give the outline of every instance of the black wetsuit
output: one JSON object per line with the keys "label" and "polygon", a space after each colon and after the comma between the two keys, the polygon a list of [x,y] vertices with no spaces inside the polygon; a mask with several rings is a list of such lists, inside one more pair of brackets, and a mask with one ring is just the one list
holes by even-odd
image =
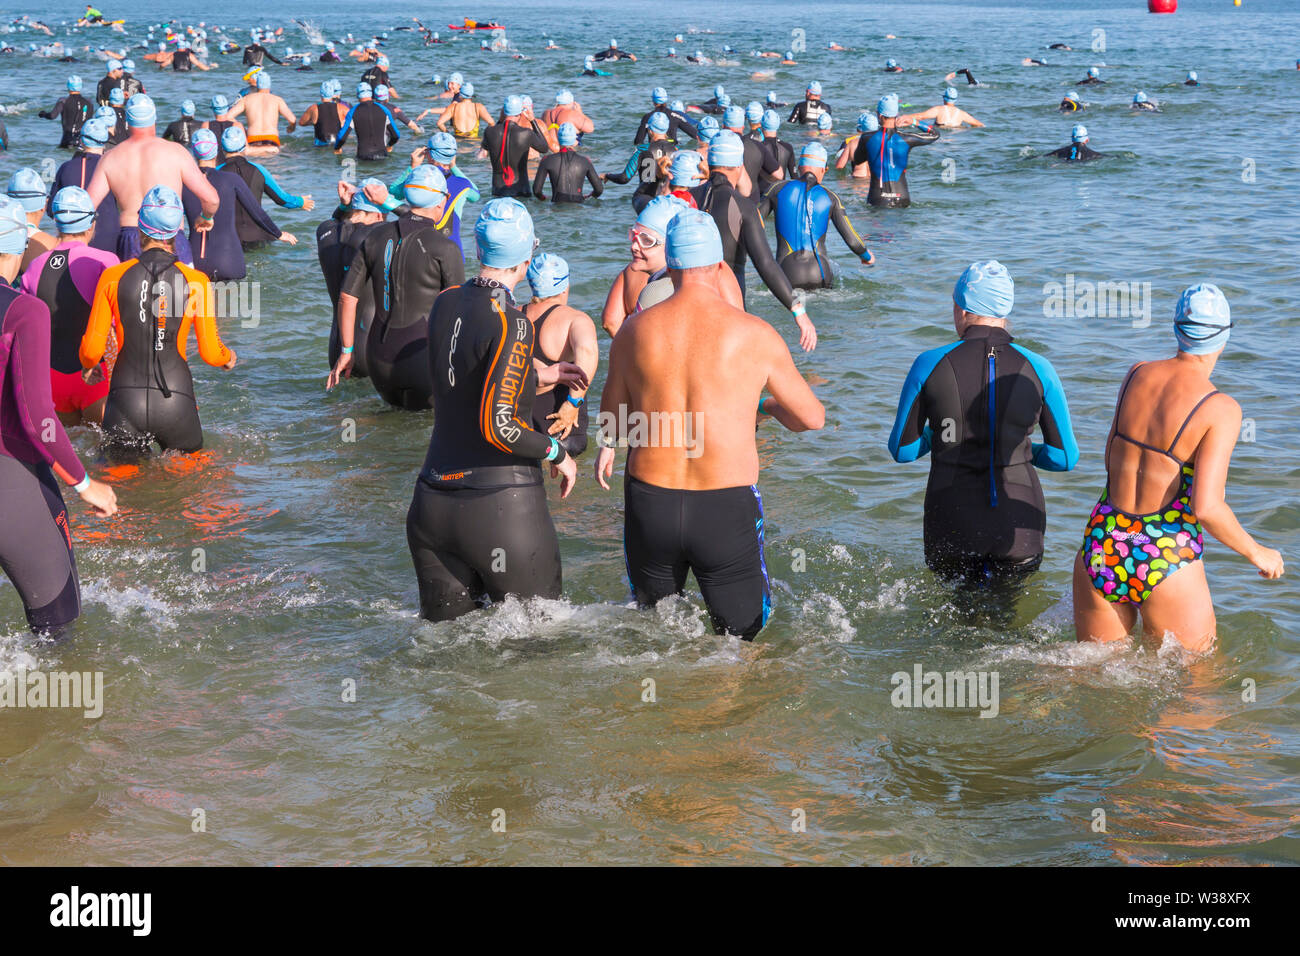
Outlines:
{"label": "black wetsuit", "polygon": [[227,155],[222,144],[223,135],[225,130],[238,124],[236,120],[222,120],[214,119],[205,122],[202,127],[212,131],[216,139],[218,152],[216,157],[218,164],[224,163],[227,159]]}
{"label": "black wetsuit", "polygon": [[341,128],[341,120],[338,112],[339,102],[335,100],[318,102],[316,119],[313,125],[315,141],[316,145],[323,146],[327,145],[332,146],[336,139]]}
{"label": "black wetsuit", "polygon": [[620,185],[628,183],[633,175],[638,176],[639,184],[632,198],[633,208],[638,214],[658,192],[663,181],[660,177],[659,160],[672,155],[676,152],[676,148],[669,140],[656,140],[636,144],[636,148],[621,172],[606,174],[606,181]]}
{"label": "black wetsuit", "polygon": [[584,180],[590,183],[592,190],[590,198],[596,198],[602,194],[604,187],[597,172],[588,157],[569,148],[562,147],[559,151],[544,155],[539,163],[533,186],[533,193],[539,201],[546,199],[543,189],[548,180],[551,191],[551,202],[556,203],[582,203],[584,199],[583,188]]}
{"label": "black wetsuit", "polygon": [[109,105],[109,97],[112,89],[117,88],[124,88],[121,79],[106,75],[99,80],[96,89],[96,104],[99,106]]}
{"label": "black wetsuit", "polygon": [[673,111],[666,105],[660,105],[643,115],[634,139],[634,145],[642,143],[648,134],[648,121],[656,113],[662,113],[669,118],[669,127],[666,135],[668,140],[675,145],[678,139],[678,132],[683,131],[692,138],[698,139],[698,131],[695,125],[688,119],[680,114]]}
{"label": "black wetsuit", "polygon": [[[101,155],[89,154],[79,150],[58,168],[47,199],[46,210],[48,215],[53,215],[53,197],[65,186],[75,186],[87,188],[92,179]],[[116,254],[118,238],[121,229],[119,211],[114,197],[110,191],[97,207],[97,213],[94,235],[89,245],[94,248]]]}
{"label": "black wetsuit", "polygon": [[[482,599],[501,600],[507,594],[559,598],[562,588],[560,553],[542,479],[541,460],[552,451],[552,439],[527,424],[538,384],[532,362],[535,338],[533,326],[503,286],[476,278],[439,296],[427,323],[428,356],[433,382],[434,428],[407,518],[407,537],[417,575],[422,617],[434,620],[448,620],[472,611]],[[556,462],[568,455],[560,446]]]}
{"label": "black wetsuit", "polygon": [[364,238],[339,290],[361,300],[364,287],[369,284],[374,304],[374,317],[369,330],[367,346],[368,373],[379,395],[389,404],[412,411],[429,408],[433,391],[425,323],[440,291],[464,283],[464,260],[460,248],[437,229],[434,220],[424,217],[408,216],[378,225]]}
{"label": "black wetsuit", "polygon": [[1098,85],[1103,84],[1107,82],[1098,77],[1088,76],[1076,82],[1076,85]]}
{"label": "black wetsuit", "polygon": [[243,55],[243,65],[248,66],[262,66],[265,59],[269,59],[271,62],[282,65],[282,61],[278,60],[268,49],[261,45],[254,43],[244,48]]}
{"label": "black wetsuit", "polygon": [[545,138],[532,127],[519,124],[516,120],[508,119],[487,128],[482,137],[481,146],[487,153],[492,165],[492,193],[494,197],[528,197],[531,193],[527,167],[529,150],[534,149],[544,156],[551,150]]}
{"label": "black wetsuit", "polygon": [[[531,414],[532,428],[546,435],[555,422],[547,417],[556,414],[567,402],[570,392],[568,385],[559,384],[549,391],[535,394]],[[587,406],[584,401],[578,408],[578,418],[567,438],[559,441],[569,455],[575,457],[582,455],[588,444],[588,428],[589,422]],[[559,360],[548,357],[540,347],[541,331],[546,320],[558,305],[546,309],[533,323],[534,343],[534,358],[549,366],[555,365]]]}
{"label": "black wetsuit", "polygon": [[761,195],[760,188],[763,174],[765,170],[769,175],[774,174],[779,167],[776,156],[751,137],[742,135],[740,137],[744,153],[743,158],[743,166],[749,178],[750,190],[749,197],[757,203]]}
{"label": "black wetsuit", "polygon": [[195,226],[202,212],[202,203],[188,188],[182,191],[182,201],[190,229],[190,243],[194,256],[194,267],[214,281],[236,280],[246,277],[244,251],[237,223],[240,215],[248,219],[259,231],[263,238],[278,238],[282,233],[261,207],[259,198],[241,178],[228,168],[224,170],[201,166],[202,172],[218,193],[220,202],[211,229],[204,233],[196,232]]}
{"label": "black wetsuit", "polygon": [[873,205],[891,208],[905,208],[911,204],[906,174],[908,160],[911,147],[931,144],[939,139],[938,128],[933,126],[929,131],[917,127],[909,127],[901,132],[895,128],[879,130],[859,137],[852,160],[854,166],[867,162],[872,174],[867,201]]}
{"label": "black wetsuit", "polygon": [[1084,162],[1103,157],[1105,154],[1093,150],[1084,143],[1077,143],[1068,145],[1044,154],[1042,156],[1057,158],[1072,162]]}
{"label": "black wetsuit", "polygon": [[978,85],[978,83],[969,69],[964,68],[954,71],[954,75],[965,75],[968,85]]}
{"label": "black wetsuit", "polygon": [[797,172],[796,152],[793,145],[775,136],[765,136],[759,144],[769,155],[761,169],[759,183],[760,193],[765,191],[777,180],[773,178],[774,169],[784,170],[784,179],[793,178]]}
{"label": "black wetsuit", "polygon": [[388,111],[372,100],[361,100],[350,110],[342,130],[335,139],[334,148],[341,149],[351,132],[355,129],[357,141],[356,155],[358,160],[369,161],[387,159],[388,147],[397,140],[398,136]]}
{"label": "black wetsuit", "polygon": [[611,47],[600,51],[592,55],[591,59],[596,62],[614,61],[628,59],[632,59],[633,55],[619,49]]}
{"label": "black wetsuit", "polygon": [[318,59],[318,62],[325,63],[336,63],[341,62],[341,58],[336,52],[329,50],[322,52]]}
{"label": "black wetsuit", "polygon": [[125,108],[116,106],[111,108],[115,111],[117,118],[113,132],[110,137],[109,145],[115,145],[122,142],[128,138],[129,132],[126,121]]}
{"label": "black wetsuit", "polygon": [[163,139],[178,143],[189,148],[192,140],[193,132],[201,127],[202,123],[194,117],[181,117],[168,125],[162,135]]}
{"label": "black wetsuit", "polygon": [[1080,111],[1083,107],[1079,101],[1067,99],[1063,99],[1058,109],[1059,112],[1075,112]]}
{"label": "black wetsuit", "polygon": [[751,260],[769,289],[785,308],[790,309],[794,303],[794,290],[773,256],[756,203],[737,192],[722,173],[714,172],[707,182],[690,190],[699,208],[712,216],[720,231],[723,250],[723,259],[733,270],[744,297],[745,293],[745,263]]}
{"label": "black wetsuit", "polygon": [[368,84],[374,89],[381,85],[390,86],[390,81],[387,71],[377,66],[371,66],[362,76],[361,81]]}
{"label": "black wetsuit", "polygon": [[38,114],[43,119],[60,119],[62,127],[62,136],[58,148],[67,148],[76,146],[81,128],[94,112],[94,105],[78,92],[71,92],[59,100],[47,111],[43,111]]}
{"label": "black wetsuit", "polygon": [[[321,224],[316,231],[318,259],[333,306],[333,314],[328,349],[329,368],[333,368],[341,354],[342,345],[339,328],[339,295],[345,278],[364,240],[379,223],[355,223],[348,221],[346,212],[336,211],[335,216]],[[366,283],[358,290],[352,371],[353,377],[368,377],[367,344],[375,310],[372,286]]]}
{"label": "black wetsuit", "polygon": [[[228,157],[220,166],[220,170],[237,175],[246,185],[251,195],[259,206],[263,195],[269,197],[280,206],[289,206],[282,192],[272,189],[259,166],[240,155]],[[235,213],[235,225],[239,240],[246,245],[250,245],[272,241],[278,238],[281,232],[266,216],[254,217],[241,202]]]}
{"label": "black wetsuit", "polygon": [[143,93],[145,89],[141,81],[132,74],[124,72],[119,82],[124,94],[126,100],[129,101],[131,97],[138,93]]}
{"label": "black wetsuit", "polygon": [[826,114],[831,114],[832,108],[822,100],[813,100],[805,99],[795,105],[788,117],[788,122],[816,126],[821,115]]}

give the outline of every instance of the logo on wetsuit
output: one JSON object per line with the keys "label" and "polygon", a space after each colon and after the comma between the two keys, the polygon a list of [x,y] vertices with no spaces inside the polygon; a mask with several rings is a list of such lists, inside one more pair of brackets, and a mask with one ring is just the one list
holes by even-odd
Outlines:
{"label": "logo on wetsuit", "polygon": [[462,325],[462,319],[458,315],[454,325],[449,347],[448,358],[448,379],[450,387],[455,387],[454,355],[458,338]]}
{"label": "logo on wetsuit", "polygon": [[526,339],[517,339],[512,343],[506,369],[502,379],[502,390],[496,409],[497,428],[506,439],[513,443],[518,439],[522,431],[515,421],[514,410],[529,366],[531,349]]}

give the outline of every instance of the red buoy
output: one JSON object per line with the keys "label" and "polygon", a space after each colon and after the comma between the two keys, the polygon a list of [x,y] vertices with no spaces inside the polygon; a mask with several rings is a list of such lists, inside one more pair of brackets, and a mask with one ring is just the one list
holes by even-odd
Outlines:
{"label": "red buoy", "polygon": [[1148,0],[1148,12],[1155,14],[1171,14],[1176,12],[1177,8],[1177,0]]}

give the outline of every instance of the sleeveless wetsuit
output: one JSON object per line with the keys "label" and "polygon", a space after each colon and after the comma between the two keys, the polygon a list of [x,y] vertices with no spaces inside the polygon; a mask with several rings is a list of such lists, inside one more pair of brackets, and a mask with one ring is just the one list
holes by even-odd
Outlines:
{"label": "sleeveless wetsuit", "polygon": [[419,585],[422,617],[445,621],[473,610],[483,599],[502,600],[506,594],[559,598],[562,587],[559,547],[542,480],[541,459],[555,450],[559,461],[568,453],[527,423],[537,386],[533,363],[534,327],[502,285],[476,278],[439,296],[426,326],[433,381],[434,428],[407,518],[407,535]]}
{"label": "sleeveless wetsuit", "polygon": [[[59,166],[49,193],[46,206],[47,214],[52,215],[53,198],[62,187],[73,185],[85,188],[90,183],[101,156],[78,151],[73,157]],[[95,249],[116,254],[119,234],[121,230],[118,207],[114,197],[110,191],[97,207],[95,232],[90,244]]]}
{"label": "sleeveless wetsuit", "polygon": [[872,173],[867,201],[873,205],[891,208],[904,208],[910,205],[910,195],[907,184],[906,171],[910,150],[914,146],[927,145],[936,141],[940,136],[936,127],[927,131],[917,128],[906,132],[879,130],[859,138],[852,160],[855,166],[867,162]]}
{"label": "sleeveless wetsuit", "polygon": [[174,72],[190,72],[193,66],[191,51],[179,49],[173,52],[171,63],[171,67]]}
{"label": "sleeveless wetsuit", "polygon": [[487,153],[492,166],[492,196],[528,197],[530,193],[530,182],[527,169],[529,150],[533,149],[544,157],[551,149],[544,137],[530,126],[521,125],[511,118],[488,127],[482,137],[481,146]]}
{"label": "sleeveless wetsuit", "polygon": [[589,158],[569,148],[563,147],[557,152],[545,154],[539,163],[532,190],[537,199],[544,200],[543,188],[549,178],[552,203],[580,203],[584,201],[583,186],[584,180],[590,183],[592,190],[590,198],[598,198],[605,188]]}
{"label": "sleeveless wetsuit", "polygon": [[[559,384],[546,393],[534,393],[531,415],[532,428],[546,435],[554,422],[547,417],[556,414],[566,403],[571,391],[567,385]],[[585,401],[578,409],[578,419],[568,437],[560,441],[566,452],[576,458],[584,452],[588,443],[588,413]],[[543,312],[533,323],[535,348],[533,356],[547,366],[555,365],[560,359],[553,359],[542,351],[540,345],[542,328],[548,316],[559,306],[555,305]]]}
{"label": "sleeveless wetsuit", "polygon": [[[339,329],[339,296],[343,282],[364,239],[378,224],[353,223],[338,217],[327,220],[319,226],[316,233],[319,262],[333,306],[333,315],[328,347],[328,360],[330,369],[337,363],[342,347]],[[374,299],[371,284],[364,284],[359,291],[356,315],[352,372],[353,377],[368,377],[367,351],[368,335],[374,317]]]}
{"label": "sleeveless wetsuit", "polygon": [[745,293],[745,263],[751,259],[764,282],[785,308],[792,309],[794,292],[787,277],[777,264],[768,245],[763,223],[755,203],[738,192],[721,173],[714,172],[706,183],[691,190],[699,209],[710,214],[718,227],[722,241],[724,260],[733,270],[744,297]]}
{"label": "sleeveless wetsuit", "polygon": [[338,114],[339,103],[335,101],[322,101],[317,104],[317,110],[316,119],[313,125],[314,133],[314,142],[316,146],[333,146],[341,129],[341,121]]}
{"label": "sleeveless wetsuit", "polygon": [[464,260],[460,249],[438,231],[432,219],[409,216],[378,225],[364,238],[339,291],[361,299],[363,289],[369,284],[374,304],[374,316],[368,333],[367,352],[368,373],[379,395],[390,404],[413,411],[429,408],[432,391],[426,321],[441,290],[464,283]]}
{"label": "sleeveless wetsuit", "polygon": [[235,172],[201,166],[201,171],[218,193],[220,202],[210,230],[201,234],[195,228],[202,211],[201,201],[188,189],[182,189],[182,201],[190,229],[190,242],[194,257],[194,266],[214,281],[240,280],[247,275],[243,246],[237,224],[239,216],[244,216],[261,231],[264,238],[277,237],[283,234],[262,208],[259,199]]}

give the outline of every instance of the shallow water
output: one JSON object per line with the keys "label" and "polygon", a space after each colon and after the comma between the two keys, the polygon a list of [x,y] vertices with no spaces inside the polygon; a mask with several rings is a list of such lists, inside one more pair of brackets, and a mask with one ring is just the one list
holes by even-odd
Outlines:
{"label": "shallow water", "polygon": [[[450,624],[420,623],[402,522],[433,417],[388,410],[364,381],[323,392],[328,303],[310,238],[323,213],[272,211],[303,243],[253,253],[249,275],[261,281],[262,324],[221,328],[242,361],[233,374],[195,367],[208,447],[194,460],[163,458],[116,479],[122,515],[105,522],[72,505],[86,614],[64,644],[33,644],[11,586],[0,583],[0,669],[102,670],[108,699],[98,722],[64,710],[0,713],[0,860],[9,863],[404,863],[487,862],[1292,863],[1300,861],[1296,582],[1262,582],[1247,563],[1212,543],[1206,561],[1219,612],[1220,648],[1190,665],[1174,648],[1075,646],[1068,602],[1070,562],[1102,479],[1100,451],[1120,377],[1131,362],[1171,351],[1167,318],[1182,287],[1205,277],[1225,288],[1238,325],[1215,377],[1256,427],[1235,453],[1230,498],[1245,526],[1290,557],[1297,549],[1296,332],[1296,141],[1294,52],[1274,42],[1300,29],[1300,14],[1287,2],[1184,2],[1177,17],[1148,17],[1141,2],[946,5],[768,4],[624,3],[613,35],[643,59],[598,80],[577,77],[581,56],[610,39],[602,8],[523,0],[498,13],[528,62],[480,52],[472,39],[425,51],[410,34],[390,32],[394,77],[412,115],[426,104],[428,75],[461,69],[493,107],[505,92],[529,91],[540,105],[568,85],[598,124],[584,144],[604,170],[619,168],[652,85],[691,102],[722,81],[739,102],[773,90],[794,102],[807,79],[820,78],[842,128],[889,89],[920,109],[937,101],[944,72],[969,65],[986,87],[962,89],[958,104],[990,125],[913,152],[911,210],[877,213],[849,180],[837,185],[879,263],[867,273],[833,240],[841,284],[810,303],[822,342],[799,361],[828,407],[827,429],[798,437],[765,425],[759,442],[776,615],[754,646],[713,636],[696,591],[646,614],[629,607],[621,560],[621,495],[600,492],[586,467],[571,499],[551,498],[565,563],[565,600],[510,602]],[[948,340],[951,283],[969,261],[1000,258],[1017,278],[1016,334],[1054,362],[1066,386],[1083,455],[1075,474],[1043,476],[1049,511],[1047,558],[1009,618],[968,606],[926,572],[919,545],[925,465],[894,465],[885,447],[900,384],[915,353]],[[544,248],[569,258],[575,305],[596,315],[624,253],[631,187],[580,210],[533,206]],[[34,116],[54,99],[67,67],[6,56],[0,87],[12,144],[0,170],[58,160],[56,126]],[[891,675],[915,667],[998,673],[999,715],[892,707]],[[1153,320],[1048,318],[1043,285],[1076,280],[1150,283]],[[1098,60],[1110,79],[1082,118],[1107,160],[1079,169],[1025,156],[1067,143],[1072,119],[1056,114],[1059,97]],[[693,67],[658,56],[689,25],[717,30],[678,49],[786,49],[801,28],[811,49],[769,79],[751,80],[748,56],[736,67]],[[338,2],[286,3],[276,11],[307,18],[331,37],[390,29],[429,9],[400,0],[380,19]],[[328,200],[340,163],[297,138],[268,166],[288,188]],[[169,118],[182,98],[234,92],[238,70],[229,58],[212,74],[142,76]],[[276,74],[276,89],[300,112],[325,76],[359,77],[354,65]],[[1166,104],[1161,115],[1130,116],[1126,103],[1139,87]],[[792,334],[774,299],[757,291],[750,307]],[[264,8],[226,5],[225,26],[246,28]],[[1045,51],[1057,39],[1084,50],[1104,29],[1105,53]],[[189,22],[213,17],[205,4],[167,6]],[[877,72],[891,55],[910,69],[897,78]],[[91,461],[96,436],[79,429],[73,439]],[[207,833],[191,833],[193,809],[205,810]],[[1052,67],[1020,68],[1022,56],[1046,57]],[[1186,69],[1199,70],[1202,88],[1181,87]],[[302,31],[286,21],[289,45],[306,46]],[[345,680],[357,682],[356,703],[341,701]],[[566,49],[543,53],[543,28]],[[1106,833],[1093,832],[1094,809],[1106,811]],[[485,164],[461,159],[481,185]],[[825,52],[832,37],[857,52]]]}

